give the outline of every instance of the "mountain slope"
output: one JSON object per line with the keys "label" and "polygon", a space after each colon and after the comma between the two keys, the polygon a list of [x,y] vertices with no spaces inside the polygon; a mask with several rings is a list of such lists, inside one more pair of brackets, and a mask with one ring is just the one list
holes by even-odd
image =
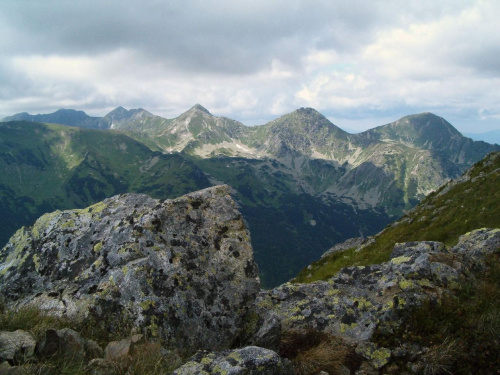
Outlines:
{"label": "mountain slope", "polygon": [[21,226],[29,224],[43,213],[61,209],[83,207],[119,193],[132,192],[145,193],[157,198],[168,198],[178,196],[210,185],[204,173],[181,155],[166,155],[152,151],[139,142],[119,133],[80,129],[57,125],[49,125],[32,122],[9,122],[0,124],[0,225],[3,229],[0,233],[0,243],[4,243],[13,232]]}
{"label": "mountain slope", "polygon": [[301,271],[294,281],[299,282],[310,282],[321,279],[325,280],[335,274],[340,268],[353,265],[366,265],[387,261],[395,243],[418,241],[440,241],[450,246],[456,244],[459,236],[472,230],[485,227],[500,228],[500,189],[500,151],[489,155],[471,168],[461,177],[444,185],[437,191],[431,194],[398,221],[385,229],[371,239],[365,241],[364,245],[352,247],[342,251],[334,251]]}
{"label": "mountain slope", "polygon": [[266,158],[252,159],[237,157],[201,158],[190,156],[190,160],[211,177],[213,183],[224,182],[233,188],[233,194],[245,219],[249,226],[255,258],[258,264],[262,283],[264,287],[274,286],[284,282],[292,277],[305,265],[317,258],[327,247],[353,236],[375,233],[392,220],[382,210],[362,209],[332,197],[319,198],[304,192],[291,169],[275,160]]}

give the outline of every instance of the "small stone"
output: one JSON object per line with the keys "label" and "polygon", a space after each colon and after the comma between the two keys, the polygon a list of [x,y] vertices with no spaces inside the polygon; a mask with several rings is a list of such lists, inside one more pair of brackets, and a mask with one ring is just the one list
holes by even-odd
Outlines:
{"label": "small stone", "polygon": [[7,361],[18,364],[23,363],[34,356],[36,345],[36,341],[32,334],[29,333],[22,330],[17,330],[13,332],[0,331],[0,361]]}
{"label": "small stone", "polygon": [[360,342],[354,351],[368,361],[373,368],[379,369],[386,365],[390,361],[391,355],[391,351],[386,348],[380,347],[370,342]]}
{"label": "small stone", "polygon": [[282,358],[276,353],[270,350],[253,346],[248,346],[237,350],[218,352],[209,352],[203,351],[198,353],[194,356],[185,364],[173,372],[173,375],[221,374],[240,375],[254,374],[265,375],[294,375],[294,370],[292,364],[287,360]]}
{"label": "small stone", "polygon": [[45,332],[44,338],[40,346],[39,352],[42,357],[51,357],[57,354],[67,360],[76,361],[82,361],[87,358],[88,358],[87,351],[88,344],[85,339],[80,336],[76,331],[68,328],[58,330],[50,329]]}
{"label": "small stone", "polygon": [[87,364],[86,371],[91,375],[112,375],[116,374],[116,365],[112,362],[106,360],[102,358],[97,358],[92,360]]}

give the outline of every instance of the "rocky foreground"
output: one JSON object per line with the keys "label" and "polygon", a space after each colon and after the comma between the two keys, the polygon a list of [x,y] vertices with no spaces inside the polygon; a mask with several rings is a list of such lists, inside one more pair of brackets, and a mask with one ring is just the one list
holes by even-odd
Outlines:
{"label": "rocky foreground", "polygon": [[407,347],[397,349],[381,347],[372,339],[376,330],[390,330],[400,324],[402,313],[418,307],[425,301],[439,302],[442,296],[460,288],[463,283],[487,268],[486,257],[500,252],[500,229],[481,229],[462,236],[457,245],[448,249],[440,242],[420,242],[396,244],[389,262],[378,265],[345,268],[330,280],[308,284],[285,284],[271,290],[261,292],[248,231],[230,195],[228,186],[216,186],[172,200],[158,201],[144,195],[128,194],[116,196],[83,210],[73,210],[43,215],[32,227],[20,229],[0,252],[0,292],[10,309],[33,305],[51,314],[70,318],[76,322],[90,319],[102,328],[111,332],[128,327],[130,334],[123,340],[109,343],[105,349],[71,330],[48,329],[41,340],[26,331],[0,332],[0,374],[14,373],[25,366],[40,363],[45,356],[77,356],[88,364],[87,373],[114,374],[113,363],[120,362],[132,354],[134,347],[150,340],[159,340],[165,353],[196,354],[175,370],[173,374],[292,374],[297,370],[289,360],[279,355],[281,338],[290,332],[313,331],[334,335],[351,348],[356,359],[349,364],[337,366],[337,373],[375,374],[384,373],[393,361],[402,359],[409,364],[398,372],[417,372],[425,348]]}

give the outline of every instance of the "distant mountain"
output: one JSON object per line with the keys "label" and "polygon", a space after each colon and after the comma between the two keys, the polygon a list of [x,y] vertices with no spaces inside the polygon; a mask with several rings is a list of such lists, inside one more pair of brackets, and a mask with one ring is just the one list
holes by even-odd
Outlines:
{"label": "distant mountain", "polygon": [[303,269],[295,279],[296,282],[312,282],[318,280],[325,280],[337,273],[340,268],[351,266],[360,266],[379,263],[387,261],[396,243],[419,241],[439,241],[448,246],[454,246],[458,241],[459,236],[476,229],[483,228],[500,228],[500,189],[500,152],[490,154],[474,165],[460,177],[442,186],[436,191],[429,195],[415,207],[396,222],[388,226],[382,231],[373,237],[356,242],[352,240],[332,251],[328,251],[322,259]]}
{"label": "distant mountain", "polygon": [[19,121],[25,121],[49,123],[80,127],[91,129],[106,129],[106,127],[102,127],[100,122],[101,118],[88,116],[85,112],[72,109],[60,109],[55,112],[50,114],[43,114],[31,115],[25,112],[3,118],[0,122]]}

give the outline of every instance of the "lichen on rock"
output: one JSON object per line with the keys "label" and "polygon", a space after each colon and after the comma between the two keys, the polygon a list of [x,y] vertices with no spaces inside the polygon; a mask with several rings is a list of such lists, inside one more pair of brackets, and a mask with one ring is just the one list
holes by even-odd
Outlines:
{"label": "lichen on rock", "polygon": [[290,375],[294,374],[293,365],[287,360],[281,358],[278,354],[271,350],[253,346],[250,346],[239,349],[220,352],[215,352],[200,351],[187,362],[173,373],[173,375],[217,374],[222,375],[245,375],[249,374],[272,375]]}
{"label": "lichen on rock", "polygon": [[180,348],[217,350],[229,347],[242,331],[242,319],[253,303],[260,285],[247,228],[230,195],[228,186],[216,186],[175,199],[160,201],[141,194],[124,194],[107,199],[86,209],[65,211],[44,215],[32,227],[20,229],[0,252],[0,291],[12,305],[34,304],[52,313],[78,319],[91,317],[111,331],[127,325],[139,327],[147,336],[156,336],[169,345]]}
{"label": "lichen on rock", "polygon": [[489,254],[500,251],[500,229],[481,229],[462,236],[457,245],[449,250],[440,242],[413,242],[396,244],[389,262],[369,266],[345,268],[327,281],[320,281],[308,284],[295,284],[287,283],[259,295],[255,304],[260,308],[265,307],[274,311],[281,321],[284,330],[305,329],[313,329],[333,334],[352,342],[369,341],[377,328],[389,323],[398,325],[400,313],[416,307],[429,298],[437,301],[443,293],[459,288],[462,281],[468,277],[470,270],[484,267],[484,259]]}

